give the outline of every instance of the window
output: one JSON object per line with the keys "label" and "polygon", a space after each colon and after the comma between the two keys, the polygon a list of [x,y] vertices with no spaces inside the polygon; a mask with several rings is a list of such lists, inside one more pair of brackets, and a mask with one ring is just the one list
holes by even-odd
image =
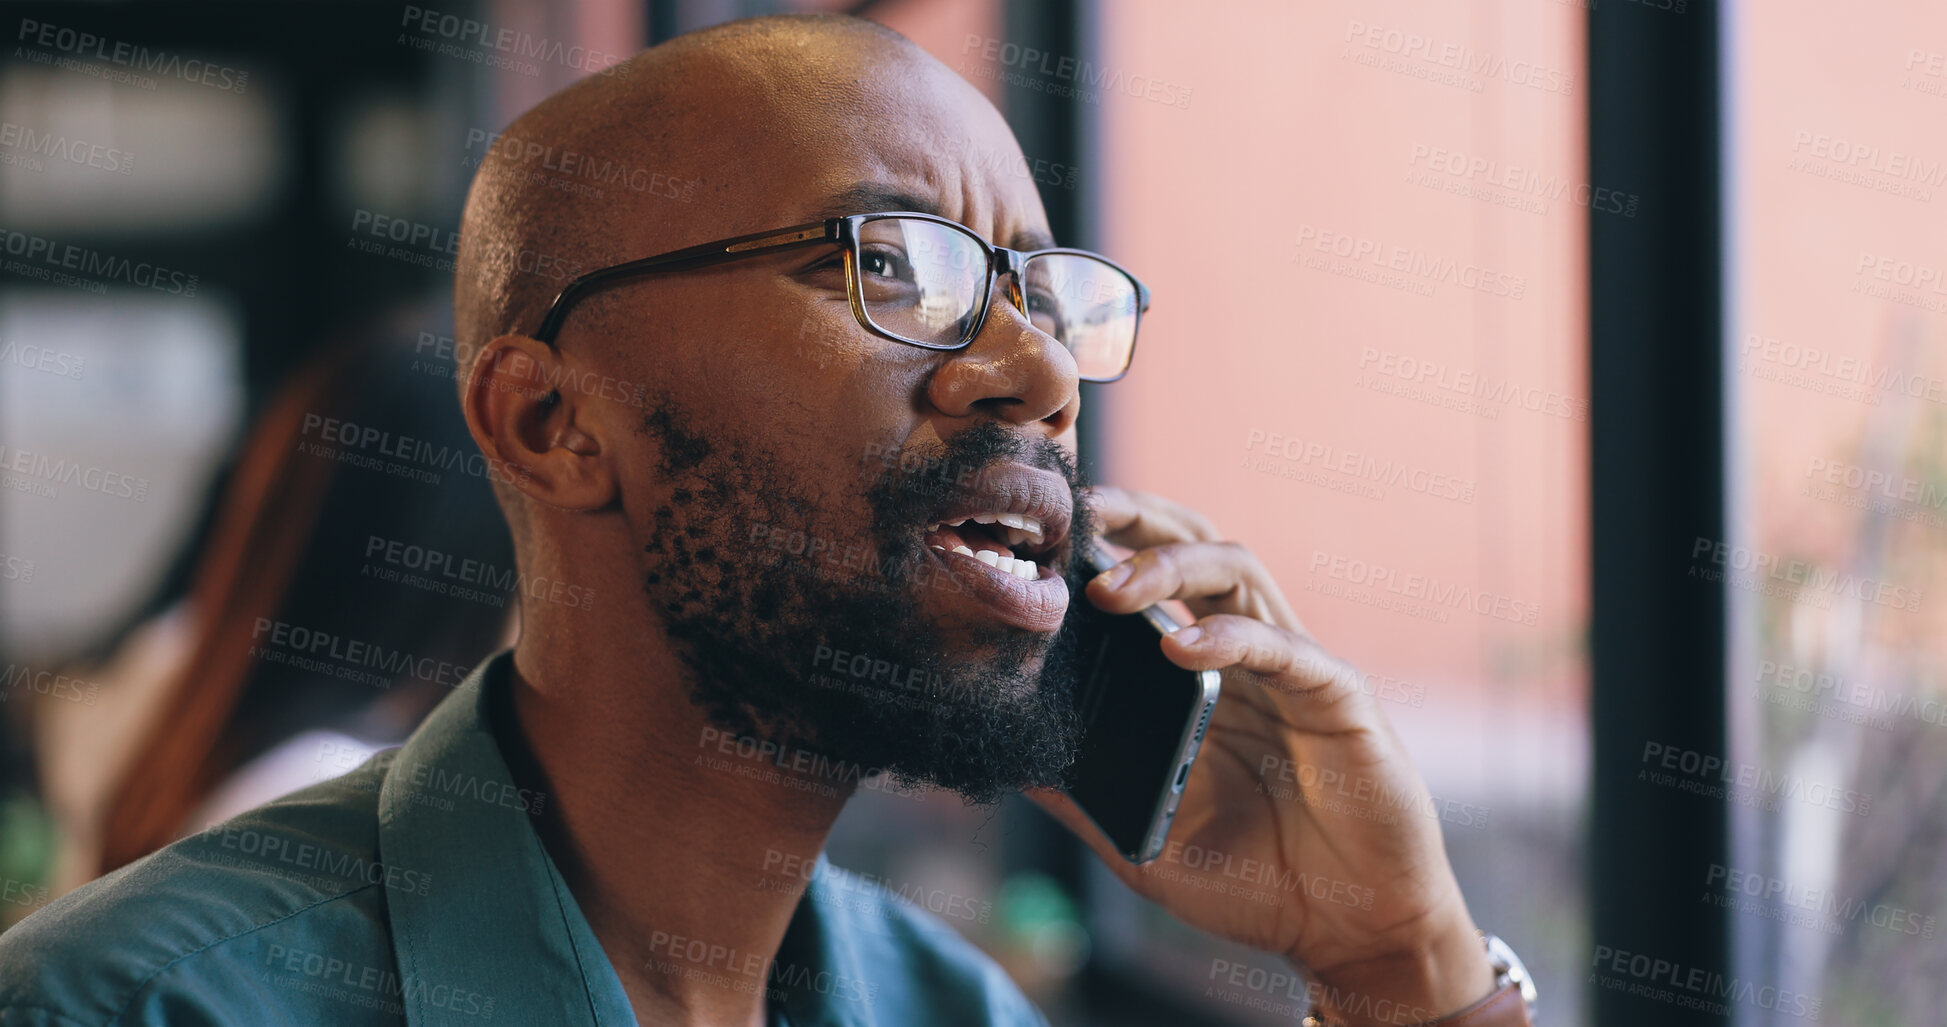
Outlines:
{"label": "window", "polygon": [[[1240,4],[1198,12],[1158,2],[1102,5],[1096,95],[1082,99],[1100,123],[1100,153],[1081,175],[1101,189],[1099,246],[1143,275],[1156,294],[1131,375],[1097,397],[1106,406],[1103,456],[1111,480],[1194,504],[1262,558],[1316,637],[1361,668],[1426,776],[1475,921],[1508,940],[1543,982],[1541,1015],[1550,1023],[1579,1022],[1586,932],[1582,854],[1588,751],[1585,638],[1588,610],[1586,228],[1590,216],[1631,217],[1627,183],[1591,183],[1586,168],[1583,9],[1573,5]],[[1131,971],[1165,979],[1212,1011],[1245,1023],[1290,1023],[1293,995],[1211,984],[1213,959],[1277,960],[1215,946],[1155,910],[1138,907],[1104,873],[1094,896],[1109,907],[1094,937]]]}
{"label": "window", "polygon": [[1947,12],[1933,4],[1880,5],[1869,19],[1800,4],[1737,4],[1727,16],[1727,352],[1731,435],[1729,549],[1722,559],[1733,611],[1728,696],[1733,756],[1751,800],[1732,806],[1731,854],[1702,894],[1729,908],[1737,974],[1803,996],[1802,1003],[1734,1003],[1736,1024],[1824,1022],[1901,1025],[1937,1021],[1946,956],[1937,938],[1947,909],[1947,869],[1937,857],[1947,828],[1943,612],[1947,567],[1947,280],[1947,145],[1936,128],[1947,115]]}

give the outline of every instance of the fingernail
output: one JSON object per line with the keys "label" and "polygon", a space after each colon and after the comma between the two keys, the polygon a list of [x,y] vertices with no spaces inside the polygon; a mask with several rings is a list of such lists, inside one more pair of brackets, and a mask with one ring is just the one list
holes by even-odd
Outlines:
{"label": "fingernail", "polygon": [[1121,586],[1130,576],[1133,572],[1133,566],[1126,562],[1117,565],[1099,574],[1095,580],[1104,587],[1112,590]]}
{"label": "fingernail", "polygon": [[1170,637],[1178,641],[1180,645],[1188,646],[1196,643],[1204,632],[1199,626],[1191,625],[1172,633]]}

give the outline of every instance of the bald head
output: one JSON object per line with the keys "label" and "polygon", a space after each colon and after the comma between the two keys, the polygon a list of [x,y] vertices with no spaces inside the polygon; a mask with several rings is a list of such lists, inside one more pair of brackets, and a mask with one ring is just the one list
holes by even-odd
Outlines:
{"label": "bald head", "polygon": [[[806,174],[834,120],[896,117],[897,97],[873,90],[874,80],[921,78],[978,97],[977,92],[900,34],[871,21],[841,16],[769,16],[733,22],[673,39],[638,55],[610,73],[593,75],[548,98],[516,119],[489,149],[473,180],[463,218],[455,308],[459,336],[475,346],[500,334],[532,332],[560,287],[580,273],[684,245],[768,227],[762,202],[768,179]],[[575,315],[582,323],[597,323],[603,308],[596,297]],[[948,128],[936,123],[914,127],[931,132]]]}
{"label": "bald head", "polygon": [[[1051,245],[1038,195],[1005,120],[977,89],[903,36],[873,22],[842,16],[770,16],[733,22],[673,39],[563,90],[517,118],[489,149],[474,177],[463,216],[455,300],[457,339],[476,359],[458,375],[463,406],[493,342],[532,335],[563,286],[589,271],[713,240],[871,210],[916,209],[951,217],[995,241],[1023,249]],[[772,401],[802,376],[779,357],[779,347],[803,358],[805,337],[825,338],[862,355],[869,344],[828,285],[807,291],[805,278],[756,302],[752,290],[777,263],[758,260],[717,270],[630,279],[579,298],[543,362],[558,361],[537,390],[544,397],[558,390],[556,373],[590,373],[687,404],[733,378],[765,394],[729,397],[742,405]],[[527,550],[536,493],[495,484],[520,550]],[[518,361],[532,390],[536,363]],[[477,424],[475,436],[491,457],[497,454]]]}

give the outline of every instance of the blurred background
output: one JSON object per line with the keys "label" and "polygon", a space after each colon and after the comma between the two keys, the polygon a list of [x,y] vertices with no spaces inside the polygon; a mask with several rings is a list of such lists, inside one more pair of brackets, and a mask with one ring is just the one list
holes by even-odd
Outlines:
{"label": "blurred background", "polygon": [[[1216,0],[624,0],[353,3],[9,4],[0,87],[0,896],[0,926],[156,844],[395,744],[451,682],[420,672],[374,681],[260,650],[263,622],[300,624],[407,649],[462,672],[508,639],[511,594],[434,595],[393,574],[410,546],[512,567],[484,482],[459,460],[388,475],[314,450],[316,412],[465,451],[452,402],[451,243],[471,170],[511,119],[556,89],[672,35],[754,13],[844,10],[897,28],[983,90],[1013,123],[1026,160],[988,155],[1038,186],[1060,242],[1105,251],[1140,274],[1156,295],[1131,375],[1085,393],[1084,455],[1100,479],[1189,501],[1261,555],[1319,639],[1361,667],[1446,810],[1441,826],[1474,917],[1527,960],[1547,1024],[1939,1024],[1947,965],[1934,919],[1947,905],[1947,783],[1939,580],[1947,568],[1947,137],[1947,7],[1889,0],[1867,12],[1798,0],[1719,5],[1688,0]],[[835,862],[904,889],[961,897],[948,921],[998,958],[1059,1025],[1291,1024],[1303,1013],[1303,988],[1231,970],[1277,963],[1182,926],[1124,890],[1060,829],[1025,803],[970,811],[952,797],[866,790],[849,807],[829,848]],[[441,30],[451,14],[548,44],[502,50]],[[1387,587],[1411,574],[1478,599],[1442,604]],[[320,591],[360,599],[309,611],[287,597]],[[179,767],[172,786],[129,768]]]}

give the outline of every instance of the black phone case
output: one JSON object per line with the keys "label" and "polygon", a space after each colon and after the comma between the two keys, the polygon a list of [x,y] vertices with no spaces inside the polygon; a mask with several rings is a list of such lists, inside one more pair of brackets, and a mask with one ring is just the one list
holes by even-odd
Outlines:
{"label": "black phone case", "polygon": [[[1149,862],[1162,852],[1186,781],[1221,691],[1218,672],[1192,672],[1175,666],[1162,655],[1159,638],[1178,627],[1163,610],[1153,606],[1133,615],[1106,614],[1078,595],[1085,608],[1079,613],[1077,707],[1085,728],[1078,757],[1071,771],[1068,792],[1125,857],[1135,863]],[[1090,559],[1101,570],[1118,562],[1091,544]]]}

